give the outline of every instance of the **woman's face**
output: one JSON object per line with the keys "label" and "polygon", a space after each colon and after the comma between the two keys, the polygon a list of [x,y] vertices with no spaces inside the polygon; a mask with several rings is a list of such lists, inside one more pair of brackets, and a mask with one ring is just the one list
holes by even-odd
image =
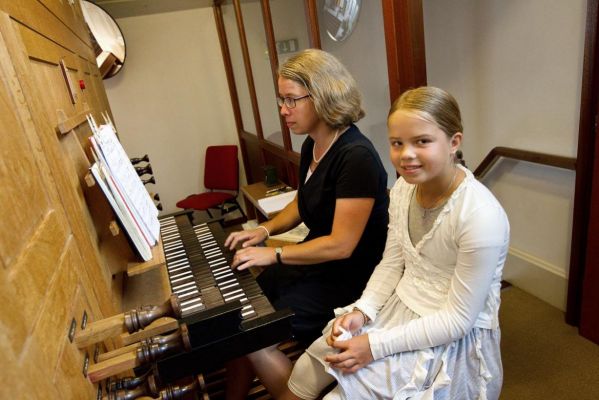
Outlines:
{"label": "woman's face", "polygon": [[455,133],[451,138],[435,124],[424,119],[417,114],[403,110],[397,110],[388,118],[388,134],[390,145],[390,154],[391,160],[397,171],[408,183],[419,184],[441,180],[448,174],[453,173],[453,155],[457,150],[461,142],[462,132]]}
{"label": "woman's face", "polygon": [[[313,103],[311,97],[306,97],[296,100],[295,108],[289,108],[285,105],[280,106],[280,113],[284,118],[287,126],[294,134],[306,134],[314,131],[316,127],[321,121],[317,114]],[[290,98],[296,98],[305,96],[309,93],[305,87],[292,80],[281,77],[278,78],[278,91],[281,98],[289,97]]]}

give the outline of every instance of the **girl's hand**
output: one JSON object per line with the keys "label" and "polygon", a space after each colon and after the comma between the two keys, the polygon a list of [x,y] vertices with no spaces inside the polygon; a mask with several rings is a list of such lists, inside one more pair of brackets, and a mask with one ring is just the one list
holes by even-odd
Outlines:
{"label": "girl's hand", "polygon": [[364,324],[364,319],[362,314],[358,311],[353,311],[340,316],[334,321],[331,331],[331,334],[326,338],[327,344],[332,347],[334,347],[333,344],[338,336],[342,333],[339,327],[341,327],[347,331],[354,333],[360,329]]}
{"label": "girl's hand", "polygon": [[238,244],[242,244],[243,249],[244,248],[258,244],[262,242],[267,239],[268,235],[266,229],[260,228],[256,228],[251,230],[246,230],[234,232],[229,235],[225,241],[224,245],[231,250],[235,249]]}
{"label": "girl's hand", "polygon": [[270,247],[246,247],[237,251],[230,266],[234,269],[243,270],[253,266],[268,266],[276,263],[276,257],[274,248]]}
{"label": "girl's hand", "polygon": [[343,373],[354,373],[373,361],[373,357],[371,351],[368,336],[367,334],[363,335],[360,335],[344,341],[334,341],[332,347],[340,350],[340,353],[327,355],[324,360],[330,363],[330,366],[339,370]]}

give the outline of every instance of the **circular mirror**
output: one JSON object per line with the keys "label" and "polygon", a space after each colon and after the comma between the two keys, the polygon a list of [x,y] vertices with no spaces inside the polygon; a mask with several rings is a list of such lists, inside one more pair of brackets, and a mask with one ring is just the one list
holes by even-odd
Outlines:
{"label": "circular mirror", "polygon": [[85,0],[81,2],[84,18],[89,28],[91,36],[91,40],[94,47],[98,68],[103,79],[109,78],[115,75],[121,70],[126,58],[126,51],[124,38],[121,31],[116,22],[108,13],[99,6],[89,1]]}
{"label": "circular mirror", "polygon": [[343,41],[349,37],[356,25],[360,10],[361,0],[325,0],[323,8],[324,14],[324,26],[329,37],[335,41]]}

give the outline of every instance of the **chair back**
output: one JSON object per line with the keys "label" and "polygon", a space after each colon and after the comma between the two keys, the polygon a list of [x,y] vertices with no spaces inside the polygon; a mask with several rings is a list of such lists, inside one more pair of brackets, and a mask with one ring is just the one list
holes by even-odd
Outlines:
{"label": "chair back", "polygon": [[237,155],[237,145],[221,145],[217,146],[207,146],[205,158],[204,181],[205,188],[212,190],[227,190],[238,191],[239,187],[239,163]]}

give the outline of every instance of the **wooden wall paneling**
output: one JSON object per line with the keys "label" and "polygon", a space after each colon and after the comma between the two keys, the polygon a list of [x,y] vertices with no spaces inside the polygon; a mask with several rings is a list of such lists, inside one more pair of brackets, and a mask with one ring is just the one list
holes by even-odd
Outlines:
{"label": "wooden wall paneling", "polygon": [[14,19],[20,22],[24,25],[66,48],[70,49],[75,53],[83,56],[90,60],[95,59],[94,51],[89,44],[89,37],[85,36],[86,43],[79,37],[43,4],[36,0],[0,0],[0,9],[4,11]]}
{"label": "wooden wall paneling", "polygon": [[257,137],[263,140],[263,132],[257,99],[251,64],[251,59],[248,48],[242,12],[239,0],[234,0],[234,5],[236,17],[241,48],[243,56],[247,82],[249,90],[253,113],[255,121]]}
{"label": "wooden wall paneling", "polygon": [[[8,59],[12,61],[18,82],[21,87],[25,102],[31,110],[29,121],[33,122],[34,130],[37,134],[55,184],[58,188],[58,193],[74,235],[78,243],[83,260],[83,269],[89,274],[94,285],[92,289],[99,302],[103,315],[111,315],[116,312],[110,298],[110,292],[108,284],[102,276],[102,271],[106,268],[100,264],[98,250],[90,234],[88,225],[84,218],[87,208],[79,199],[81,196],[73,190],[70,177],[73,173],[72,166],[68,165],[57,141],[54,122],[56,117],[52,119],[45,110],[54,93],[63,93],[66,85],[62,81],[59,87],[48,86],[48,83],[40,86],[35,84],[36,79],[41,79],[40,75],[34,75],[33,71],[41,71],[33,66],[33,61],[28,56],[24,45],[18,33],[20,29],[14,27],[10,19],[5,15],[4,21],[0,25],[1,32],[5,40],[9,55]],[[38,88],[43,92],[38,92],[33,88]],[[47,102],[46,106],[42,105],[43,101]]]}
{"label": "wooden wall paneling", "polygon": [[581,88],[581,96],[575,184],[574,206],[573,215],[566,312],[566,322],[576,326],[580,325],[582,300],[584,291],[585,271],[585,265],[594,261],[587,259],[589,250],[586,248],[591,244],[589,224],[592,207],[591,192],[597,188],[593,183],[593,176],[599,174],[594,165],[599,155],[596,149],[599,100],[599,63],[596,59],[599,55],[599,0],[587,0],[587,7],[583,66]]}
{"label": "wooden wall paneling", "polygon": [[[272,22],[272,15],[270,11],[270,4],[269,0],[262,0],[261,5],[263,19],[269,58],[273,83],[274,93],[278,93],[278,67],[279,69],[278,54],[276,48],[274,30]],[[283,139],[283,148],[287,151],[291,150],[292,147],[289,130],[282,116],[278,113],[279,122]],[[278,147],[277,143],[273,145]]]}
{"label": "wooden wall paneling", "polygon": [[306,19],[308,23],[308,26],[310,34],[310,47],[315,48],[321,49],[320,32],[318,20],[318,14],[316,0],[305,0]]}
{"label": "wooden wall paneling", "polygon": [[247,150],[242,137],[241,133],[243,126],[238,94],[235,80],[226,31],[222,14],[222,9],[220,4],[213,6],[214,16],[220,44],[225,70],[234,117],[242,158],[243,165],[246,172],[246,179],[249,179],[251,170]]}
{"label": "wooden wall paneling", "polygon": [[277,175],[279,179],[283,182],[288,183],[290,182],[290,178],[288,174],[288,170],[287,166],[289,163],[286,158],[282,158],[270,152],[266,151],[265,154],[265,159],[266,165],[274,166],[277,170]]}
{"label": "wooden wall paneling", "polygon": [[242,144],[246,149],[249,162],[249,170],[246,170],[246,176],[248,183],[252,183],[264,180],[263,161],[263,156],[258,139],[255,135],[248,133],[242,133]]}
{"label": "wooden wall paneling", "polygon": [[84,22],[83,15],[81,10],[79,0],[72,3],[68,0],[63,0],[59,1],[53,0],[39,0],[46,8],[67,26],[84,42],[89,41],[89,33]]}
{"label": "wooden wall paneling", "polygon": [[389,82],[390,98],[392,102],[407,89],[426,85],[426,70],[422,0],[382,0]]}
{"label": "wooden wall paneling", "polygon": [[2,195],[6,196],[2,214],[2,231],[9,232],[20,240],[20,245],[1,236],[3,267],[0,273],[0,304],[2,319],[1,332],[2,336],[3,372],[15,378],[0,386],[0,398],[61,398],[52,380],[61,352],[63,340],[68,329],[72,299],[76,287],[77,273],[83,266],[81,261],[72,263],[73,258],[79,257],[60,198],[53,175],[48,166],[38,128],[33,122],[35,118],[27,100],[27,90],[12,62],[17,39],[17,35],[7,14],[0,13],[0,70],[2,79],[0,89],[3,112],[0,118],[2,125],[2,156],[0,163],[0,180],[3,188]]}

